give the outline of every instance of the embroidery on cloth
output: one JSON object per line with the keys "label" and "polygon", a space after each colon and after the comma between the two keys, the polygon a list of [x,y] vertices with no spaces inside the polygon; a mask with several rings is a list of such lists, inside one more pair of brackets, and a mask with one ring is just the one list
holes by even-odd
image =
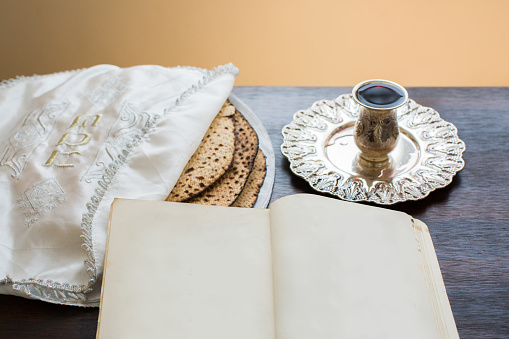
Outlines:
{"label": "embroidery on cloth", "polygon": [[27,217],[25,224],[28,228],[38,220],[38,216],[46,212],[55,208],[66,201],[66,195],[63,189],[55,179],[48,179],[34,184],[24,192],[23,196],[18,199],[18,205],[23,210],[23,214]]}
{"label": "embroidery on cloth", "polygon": [[90,92],[88,96],[88,100],[92,103],[97,105],[101,107],[105,107],[112,103],[117,97],[125,91],[127,87],[122,81],[121,77],[116,77],[109,80],[102,84],[101,87],[95,89]]}
{"label": "embroidery on cloth", "polygon": [[75,70],[69,70],[50,74],[40,75],[35,74],[31,76],[18,76],[14,78],[4,80],[0,81],[0,90],[13,87],[19,84],[30,80],[30,81],[34,80],[43,79],[56,76],[65,74],[72,75],[77,73],[83,70],[84,69],[77,69]]}
{"label": "embroidery on cloth", "polygon": [[[74,128],[79,130],[77,131],[65,132],[55,146],[64,145],[71,147],[82,146],[88,144],[92,138],[92,134],[82,131],[82,129],[86,128],[89,121],[93,121],[90,127],[96,127],[102,119],[102,114],[96,114],[92,115],[81,115],[75,118],[74,120],[68,128],[68,130]],[[81,152],[76,150],[66,152],[55,149],[51,154],[46,162],[42,165],[48,167],[54,166],[59,167],[74,167],[74,164],[70,163],[56,163],[55,161],[59,155],[81,155]],[[71,140],[67,139],[70,137]]]}
{"label": "embroidery on cloth", "polygon": [[[99,275],[96,257],[97,257],[96,251],[94,247],[92,226],[95,214],[100,204],[119,168],[123,166],[132,152],[158,120],[159,116],[154,116],[147,122],[146,127],[142,129],[141,133],[133,138],[132,142],[127,144],[125,148],[121,151],[117,159],[111,162],[107,167],[102,177],[98,180],[94,195],[91,197],[90,202],[86,204],[87,211],[83,214],[81,227],[83,244],[82,245],[87,254],[88,258],[85,262],[86,269],[90,277],[89,285],[86,288],[90,289],[93,284],[97,281]],[[202,79],[181,94],[174,104],[164,110],[164,116],[169,114],[184,102],[188,98],[203,88],[211,81],[224,74],[238,74],[238,69],[230,63],[225,65],[214,68],[205,74]]]}
{"label": "embroidery on cloth", "polygon": [[[81,232],[82,247],[86,253],[85,268],[90,277],[88,283],[84,285],[79,285],[57,282],[50,280],[36,279],[32,278],[16,281],[8,276],[0,281],[0,285],[11,285],[14,290],[21,291],[33,298],[54,302],[84,306],[98,306],[98,301],[89,301],[86,294],[91,291],[99,276],[96,250],[94,246],[92,225],[95,214],[101,202],[117,172],[127,161],[129,156],[136,147],[154,127],[160,116],[153,116],[148,119],[138,134],[132,135],[132,139],[119,151],[118,156],[105,167],[103,174],[97,182],[95,193],[86,205],[86,211],[82,214]],[[217,67],[209,71],[204,71],[204,76],[200,81],[183,92],[174,104],[164,110],[164,115],[171,113],[176,107],[181,105],[186,99],[204,87],[211,81],[224,74],[238,74],[238,70],[232,63]],[[29,80],[53,76],[47,75],[28,77],[22,77],[11,80],[0,82],[0,89],[12,87],[19,83]],[[192,67],[178,67],[184,69],[199,70]],[[77,73],[82,70],[76,70],[67,72]]]}
{"label": "embroidery on cloth", "polygon": [[39,297],[43,297],[47,300],[57,300],[61,302],[76,304],[79,303],[86,303],[87,299],[85,295],[78,286],[65,283],[54,282],[50,280],[44,281],[41,279],[23,279],[20,281],[14,281],[8,274],[4,279],[0,280],[0,286],[10,284],[14,290],[21,291],[27,295],[35,298]]}
{"label": "embroidery on cloth", "polygon": [[107,164],[117,159],[123,149],[135,138],[140,134],[142,129],[147,126],[148,121],[151,117],[147,112],[143,112],[132,103],[124,103],[121,109],[119,116],[110,129],[107,138],[101,147],[100,147],[92,164],[87,170],[80,180],[90,183],[94,180],[100,179],[104,173]]}
{"label": "embroidery on cloth", "polygon": [[18,179],[21,175],[29,159],[35,150],[41,143],[47,139],[54,129],[58,119],[69,106],[69,102],[62,102],[57,104],[48,104],[29,113],[20,127],[13,131],[11,135],[4,144],[2,154],[1,152],[0,166],[9,166],[13,171],[12,178]]}

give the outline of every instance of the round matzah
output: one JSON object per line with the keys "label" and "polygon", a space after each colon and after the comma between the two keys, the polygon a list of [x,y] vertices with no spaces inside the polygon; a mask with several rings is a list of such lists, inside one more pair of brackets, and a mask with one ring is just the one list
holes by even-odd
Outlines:
{"label": "round matzah", "polygon": [[182,173],[175,186],[166,199],[168,201],[183,201],[200,193],[220,178],[226,171],[232,163],[235,146],[235,129],[233,120],[229,117],[217,116],[213,121],[200,145],[187,164]]}
{"label": "round matzah", "polygon": [[235,112],[236,110],[234,106],[227,100],[223,105],[218,115],[227,117],[228,116],[232,116]]}
{"label": "round matzah", "polygon": [[234,207],[238,207],[249,208],[253,207],[256,201],[261,187],[264,181],[266,174],[266,166],[265,157],[261,149],[258,150],[254,163],[253,168],[241,193],[237,199],[232,205]]}
{"label": "round matzah", "polygon": [[191,203],[207,205],[229,206],[235,201],[242,191],[253,166],[254,161],[258,150],[258,136],[254,130],[240,112],[236,111],[234,115],[232,116],[235,124],[236,133],[235,150],[231,167],[226,171],[222,177],[198,195],[185,201]]}

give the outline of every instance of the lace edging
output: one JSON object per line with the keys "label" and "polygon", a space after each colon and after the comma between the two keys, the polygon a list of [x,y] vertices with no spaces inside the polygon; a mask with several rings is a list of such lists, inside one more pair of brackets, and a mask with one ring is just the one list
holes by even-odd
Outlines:
{"label": "lace edging", "polygon": [[[187,90],[180,95],[172,106],[169,107],[164,110],[164,115],[173,110],[178,106],[185,100],[190,96],[200,90],[205,86],[212,80],[216,78],[220,75],[227,73],[231,73],[237,75],[239,71],[232,63],[230,63],[222,66],[219,66],[204,74],[204,76],[198,83]],[[179,66],[179,68],[198,69],[193,67],[185,67]]]}
{"label": "lace edging", "polygon": [[[23,76],[25,75],[17,76],[12,78],[6,79],[0,81],[0,90],[12,87],[20,83],[25,82],[31,80],[35,80],[47,77],[66,74],[72,74],[76,73],[85,69],[86,68],[80,68],[82,69],[69,70],[47,74],[34,74],[30,76]],[[176,66],[174,67],[168,67],[169,69],[174,68],[191,70],[198,71],[204,74],[211,72],[205,68],[196,67],[190,66]],[[228,67],[233,66],[231,73],[238,74],[238,69],[231,63],[216,68],[224,67]]]}
{"label": "lace edging", "polygon": [[0,81],[0,90],[10,88],[21,83],[31,80],[35,80],[48,77],[59,75],[67,74],[71,75],[78,72],[84,70],[82,69],[76,69],[74,70],[70,70],[64,71],[48,74],[41,75],[35,74],[31,76],[17,76],[13,78],[7,79]]}
{"label": "lace edging", "polygon": [[[88,212],[84,213],[81,227],[82,231],[81,240],[82,238],[82,248],[87,252],[87,258],[85,262],[86,269],[90,277],[89,286],[92,286],[98,278],[96,255],[93,240],[93,232],[92,225],[95,214],[104,196],[109,189],[111,183],[118,170],[126,163],[130,154],[154,127],[161,117],[155,114],[146,124],[139,134],[133,138],[133,142],[127,145],[126,149],[122,150],[118,158],[108,165],[104,175],[98,182],[95,192],[86,206]],[[203,88],[213,80],[224,74],[232,74],[237,75],[239,70],[231,63],[225,65],[219,66],[205,73],[202,79],[182,93],[173,104],[164,110],[163,116],[165,116],[174,110],[179,106],[188,98]]]}
{"label": "lace edging", "polygon": [[[33,298],[56,302],[85,306],[96,306],[97,303],[84,304],[88,301],[86,294],[91,291],[99,276],[93,239],[93,231],[92,226],[95,214],[103,198],[109,189],[112,181],[120,168],[128,161],[129,156],[132,152],[154,128],[161,116],[155,115],[147,121],[144,127],[120,153],[117,158],[108,165],[102,177],[98,182],[95,191],[86,206],[87,212],[83,213],[82,217],[80,237],[82,241],[81,247],[85,250],[87,257],[83,263],[90,278],[87,285],[78,285],[55,282],[51,280],[35,279],[31,278],[14,281],[8,276],[0,281],[0,285],[11,284],[14,290],[20,291]],[[178,107],[188,98],[200,90],[213,80],[224,74],[232,74],[237,75],[239,71],[233,64],[229,63],[215,68],[205,73],[202,79],[182,93],[174,103],[164,110],[164,117]],[[0,82],[0,89],[11,87],[23,81],[64,73],[80,72],[82,69],[45,75],[28,77],[19,77]],[[195,69],[196,68],[179,66],[179,68]]]}

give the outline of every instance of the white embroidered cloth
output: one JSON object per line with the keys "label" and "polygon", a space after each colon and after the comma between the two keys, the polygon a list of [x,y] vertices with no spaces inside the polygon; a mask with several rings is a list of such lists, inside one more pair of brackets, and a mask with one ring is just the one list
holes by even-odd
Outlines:
{"label": "white embroidered cloth", "polygon": [[195,68],[179,67],[141,66],[124,68],[108,65],[101,65],[82,70],[10,80],[0,84],[0,292],[69,305],[98,306],[110,205],[115,197],[164,200],[173,187],[185,165],[198,146],[212,120],[232,90],[235,76],[239,72],[231,63],[209,71]]}

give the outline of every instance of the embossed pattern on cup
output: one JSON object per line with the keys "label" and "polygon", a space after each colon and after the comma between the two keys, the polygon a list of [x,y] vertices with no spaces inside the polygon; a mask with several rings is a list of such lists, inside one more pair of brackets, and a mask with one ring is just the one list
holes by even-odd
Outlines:
{"label": "embossed pattern on cup", "polygon": [[406,103],[408,99],[407,91],[401,86],[395,83],[385,80],[376,79],[362,82],[353,88],[353,98],[359,105],[360,109],[358,118],[355,127],[354,140],[360,151],[359,158],[361,165],[369,167],[385,167],[390,165],[390,158],[389,153],[396,147],[399,136],[399,128],[397,118],[397,109]]}

